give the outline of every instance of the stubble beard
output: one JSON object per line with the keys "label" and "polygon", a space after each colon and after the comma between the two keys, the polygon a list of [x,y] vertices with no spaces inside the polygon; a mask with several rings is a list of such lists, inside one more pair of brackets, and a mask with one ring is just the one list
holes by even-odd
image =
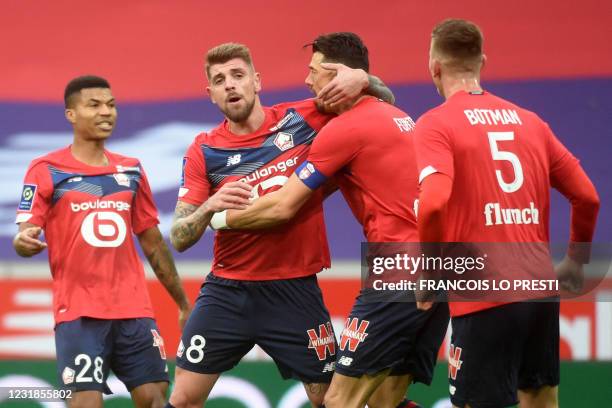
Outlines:
{"label": "stubble beard", "polygon": [[240,123],[246,121],[252,113],[255,103],[255,98],[253,98],[252,101],[248,102],[242,109],[236,110],[227,109],[223,112],[227,119],[235,123]]}

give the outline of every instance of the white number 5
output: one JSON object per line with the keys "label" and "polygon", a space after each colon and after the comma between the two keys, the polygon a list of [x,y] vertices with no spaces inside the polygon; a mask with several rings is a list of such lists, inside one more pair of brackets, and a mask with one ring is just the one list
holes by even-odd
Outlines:
{"label": "white number 5", "polygon": [[510,183],[506,183],[503,178],[501,170],[495,170],[498,182],[502,190],[507,193],[511,193],[519,190],[522,185],[524,180],[522,167],[518,157],[514,153],[506,151],[499,151],[497,143],[499,141],[510,141],[514,140],[514,132],[487,132],[490,147],[493,160],[502,160],[509,161],[513,168],[515,176],[514,180]]}

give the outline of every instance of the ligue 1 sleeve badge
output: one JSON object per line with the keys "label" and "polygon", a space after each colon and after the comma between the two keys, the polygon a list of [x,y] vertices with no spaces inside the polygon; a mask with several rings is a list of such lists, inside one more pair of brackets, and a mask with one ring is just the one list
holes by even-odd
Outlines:
{"label": "ligue 1 sleeve badge", "polygon": [[24,184],[19,205],[17,210],[24,211],[31,211],[36,193],[37,185],[31,184]]}

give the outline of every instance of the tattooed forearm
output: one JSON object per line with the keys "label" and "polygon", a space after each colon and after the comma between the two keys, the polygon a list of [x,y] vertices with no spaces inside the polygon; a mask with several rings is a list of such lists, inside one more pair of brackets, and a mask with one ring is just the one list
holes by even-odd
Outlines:
{"label": "tattooed forearm", "polygon": [[162,236],[158,228],[151,228],[139,235],[139,240],[144,253],[148,260],[156,276],[180,308],[188,308],[189,304],[176,269],[172,254]]}
{"label": "tattooed forearm", "polygon": [[377,77],[372,75],[368,75],[369,85],[367,89],[367,93],[380,99],[391,104],[395,104],[395,99],[394,95],[390,89]]}
{"label": "tattooed forearm", "polygon": [[179,201],[176,206],[170,237],[172,245],[181,252],[187,249],[196,243],[200,239],[211,219],[213,212],[207,210],[205,203],[199,207]]}

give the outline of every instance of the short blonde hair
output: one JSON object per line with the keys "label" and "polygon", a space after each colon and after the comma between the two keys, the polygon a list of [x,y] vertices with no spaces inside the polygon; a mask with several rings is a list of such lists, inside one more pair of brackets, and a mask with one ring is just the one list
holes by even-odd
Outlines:
{"label": "short blonde hair", "polygon": [[208,51],[206,57],[206,63],[205,67],[207,76],[210,77],[210,67],[215,64],[221,64],[235,58],[240,58],[252,68],[250,69],[254,69],[249,48],[243,44],[235,43],[224,43],[213,48]]}
{"label": "short blonde hair", "polygon": [[434,54],[438,54],[443,59],[445,64],[458,71],[476,72],[480,69],[483,58],[483,36],[479,27],[475,24],[469,21],[460,19],[447,19],[438,24],[433,30],[432,35],[432,45]]}

